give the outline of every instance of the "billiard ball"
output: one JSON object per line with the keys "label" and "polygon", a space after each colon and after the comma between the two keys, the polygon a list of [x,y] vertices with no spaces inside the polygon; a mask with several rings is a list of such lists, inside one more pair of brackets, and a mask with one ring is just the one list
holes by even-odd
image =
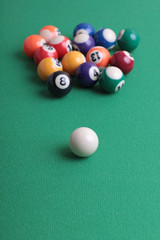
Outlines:
{"label": "billiard ball", "polygon": [[126,51],[116,51],[118,52],[114,53],[110,59],[110,64],[111,66],[115,66],[121,69],[124,74],[127,74],[128,73],[133,69],[134,65],[134,59],[130,53]]}
{"label": "billiard ball", "polygon": [[139,46],[140,39],[139,35],[135,30],[131,29],[124,29],[118,34],[117,41],[118,45],[121,50],[125,50],[129,52],[130,52],[137,48],[138,44]]}
{"label": "billiard ball", "polygon": [[38,35],[31,35],[27,37],[24,41],[23,46],[23,50],[26,55],[31,58],[32,58],[35,52],[39,47],[43,46],[46,42],[44,38]]}
{"label": "billiard ball", "polygon": [[58,54],[59,58],[61,58],[67,53],[70,51],[72,51],[72,47],[70,39],[65,36],[59,35],[61,36],[57,36],[52,39],[49,41],[49,45],[53,46],[56,50]]}
{"label": "billiard ball", "polygon": [[98,79],[98,75],[99,77],[100,72],[98,68],[94,63],[86,62],[84,63],[83,63],[78,67],[76,72],[77,80],[81,86],[86,87],[91,87],[96,84],[96,83]]}
{"label": "billiard ball", "polygon": [[47,43],[53,38],[59,35],[61,35],[61,33],[57,27],[51,25],[47,25],[40,29],[39,34],[41,36],[45,39]]}
{"label": "billiard ball", "polygon": [[114,66],[110,66],[102,70],[101,74],[99,76],[99,82],[100,86],[105,92],[112,93],[116,92],[121,89],[122,86],[124,85],[125,81],[124,75],[122,71],[118,68]]}
{"label": "billiard ball", "polygon": [[41,60],[45,58],[50,57],[57,59],[58,59],[58,54],[57,52],[52,46],[48,45],[44,44],[46,45],[44,45],[36,50],[35,54],[34,55],[34,62],[38,65]]}
{"label": "billiard ball", "polygon": [[76,36],[74,35],[85,33],[90,35],[93,36],[93,35],[95,32],[95,31],[92,25],[91,25],[87,23],[81,23],[77,25],[74,29],[73,35]]}
{"label": "billiard ball", "polygon": [[80,157],[88,157],[94,153],[97,149],[99,144],[99,140],[97,134],[91,129],[87,127],[80,127],[73,131],[69,139],[69,145],[72,152],[76,155]]}
{"label": "billiard ball", "polygon": [[85,57],[81,52],[75,51],[71,51],[64,55],[64,57],[62,59],[62,64],[64,71],[65,71],[69,74],[71,75],[75,75],[76,73],[76,71],[79,66],[80,65],[85,62],[86,62],[86,58]]}
{"label": "billiard ball", "polygon": [[103,28],[99,30],[94,34],[95,44],[99,46],[102,46],[108,49],[112,49],[115,46],[116,42],[116,35],[114,31],[108,28]]}
{"label": "billiard ball", "polygon": [[110,52],[105,48],[101,46],[96,46],[92,48],[91,48],[88,52],[86,56],[86,60],[89,62],[95,63],[98,67],[105,67],[109,64],[110,56]]}
{"label": "billiard ball", "polygon": [[43,81],[47,81],[48,77],[54,72],[58,71],[62,71],[63,69],[61,62],[57,59],[56,59],[49,57],[48,58],[44,58],[38,65],[37,71],[39,76]]}
{"label": "billiard ball", "polygon": [[83,34],[79,34],[74,37],[72,44],[74,50],[77,50],[81,52],[85,55],[86,55],[89,50],[93,47],[95,46],[95,42],[92,36],[88,35],[89,34],[81,33]]}
{"label": "billiard ball", "polygon": [[54,95],[56,97],[62,97],[66,95],[71,91],[72,87],[72,80],[69,74],[63,71],[59,71],[52,73],[48,78],[48,89],[52,95]]}

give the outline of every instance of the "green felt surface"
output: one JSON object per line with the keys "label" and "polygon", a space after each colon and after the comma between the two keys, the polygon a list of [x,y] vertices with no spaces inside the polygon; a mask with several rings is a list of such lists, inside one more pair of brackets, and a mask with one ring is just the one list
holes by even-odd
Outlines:
{"label": "green felt surface", "polygon": [[[10,0],[1,2],[0,15],[1,36],[0,55],[1,74],[0,97],[0,240],[126,240],[160,240],[160,69],[159,65],[160,39],[160,4],[159,0],[149,1],[140,0],[108,1],[103,0],[95,1],[82,0],[78,1],[34,1]],[[98,85],[91,89],[82,89],[75,84],[71,93],[63,99],[55,99],[50,96],[45,85],[37,76],[35,63],[25,56],[22,50],[23,41],[29,35],[38,33],[39,29],[48,24],[57,26],[63,34],[71,38],[74,27],[81,22],[87,22],[93,25],[97,31],[100,27],[108,27],[112,29],[118,34],[122,28],[133,28],[139,32],[141,39],[140,45],[133,53],[135,60],[135,66],[133,70],[126,78],[126,85],[116,94],[108,95],[101,92]],[[73,156],[68,147],[68,140],[72,130],[82,126],[90,127],[98,134],[100,144],[96,153],[88,159],[79,159]]]}

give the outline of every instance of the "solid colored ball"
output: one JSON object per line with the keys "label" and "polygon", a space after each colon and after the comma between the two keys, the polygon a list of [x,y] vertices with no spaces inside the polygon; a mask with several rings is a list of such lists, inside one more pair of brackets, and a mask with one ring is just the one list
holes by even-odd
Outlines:
{"label": "solid colored ball", "polygon": [[58,71],[62,71],[63,69],[61,62],[57,59],[56,59],[49,57],[48,58],[44,58],[38,65],[37,71],[39,76],[43,81],[47,81],[48,77],[54,72]]}
{"label": "solid colored ball", "polygon": [[124,84],[125,84],[124,75],[122,71],[118,68],[113,66],[110,66],[105,69],[104,68],[99,76],[99,83],[101,87],[105,92],[112,93],[119,91]]}
{"label": "solid colored ball", "polygon": [[110,64],[111,66],[115,66],[121,69],[124,74],[127,74],[128,73],[133,69],[134,65],[134,59],[130,53],[126,51],[119,51],[115,53],[114,53],[110,59]]}
{"label": "solid colored ball", "polygon": [[74,35],[85,33],[86,34],[90,34],[88,35],[94,36],[92,35],[96,32],[95,31],[93,27],[93,26],[87,23],[81,23],[77,25],[74,29],[73,35],[76,36]]}
{"label": "solid colored ball", "polygon": [[85,127],[81,127],[73,131],[70,137],[69,141],[69,145],[72,152],[76,155],[80,157],[88,157],[94,153],[97,149],[99,144],[99,140],[97,135],[92,129]]}
{"label": "solid colored ball", "polygon": [[41,60],[48,57],[52,57],[56,59],[58,59],[58,54],[56,50],[52,46],[48,45],[44,44],[46,45],[44,45],[36,50],[35,54],[34,55],[34,62],[38,65]]}
{"label": "solid colored ball", "polygon": [[78,67],[76,72],[77,80],[81,86],[86,87],[91,87],[96,84],[96,83],[98,79],[98,75],[99,77],[100,72],[98,68],[95,64],[88,62],[86,62],[82,64]]}
{"label": "solid colored ball", "polygon": [[62,59],[62,63],[64,70],[65,71],[69,74],[71,75],[75,75],[76,73],[77,68],[83,63],[86,62],[85,56],[80,52],[76,51],[71,51],[64,55],[64,57]]}
{"label": "solid colored ball", "polygon": [[130,52],[137,48],[139,44],[140,40],[139,34],[134,30],[132,29],[122,29],[117,38],[117,42],[119,47],[121,50],[125,50],[129,52]]}
{"label": "solid colored ball", "polygon": [[26,55],[31,58],[32,58],[37,49],[45,44],[46,42],[44,38],[38,35],[31,35],[27,37],[24,41],[23,46],[23,50]]}
{"label": "solid colored ball", "polygon": [[61,58],[67,53],[71,51],[72,51],[72,45],[70,39],[65,36],[59,35],[61,36],[57,36],[52,39],[49,41],[49,45],[53,46],[56,50],[58,54],[59,58]]}
{"label": "solid colored ball", "polygon": [[85,55],[87,54],[87,53],[91,48],[95,46],[95,42],[92,36],[88,35],[89,34],[81,33],[83,34],[79,34],[75,36],[72,43],[74,51],[75,50],[77,50],[81,52]]}
{"label": "solid colored ball", "polygon": [[40,29],[39,34],[41,36],[45,39],[47,43],[53,38],[59,35],[61,35],[61,33],[57,27],[51,25],[47,25]]}
{"label": "solid colored ball", "polygon": [[72,87],[72,80],[69,74],[63,71],[59,71],[52,73],[48,78],[48,89],[52,95],[54,95],[56,97],[62,97],[66,95],[71,91]]}
{"label": "solid colored ball", "polygon": [[112,49],[115,46],[116,42],[116,35],[114,31],[108,28],[103,28],[99,30],[94,34],[95,44],[99,46],[102,46],[108,49]]}
{"label": "solid colored ball", "polygon": [[99,67],[105,67],[109,64],[110,56],[110,52],[105,48],[101,46],[96,46],[92,48],[88,51],[88,52],[86,56],[86,60],[89,62],[91,62],[95,64]]}

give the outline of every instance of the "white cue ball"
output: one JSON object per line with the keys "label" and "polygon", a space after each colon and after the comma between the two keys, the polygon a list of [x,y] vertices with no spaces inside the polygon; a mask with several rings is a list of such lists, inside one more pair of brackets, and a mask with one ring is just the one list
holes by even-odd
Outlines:
{"label": "white cue ball", "polygon": [[80,157],[87,157],[91,155],[96,151],[98,147],[99,141],[97,134],[91,129],[86,127],[80,127],[73,131],[70,137],[69,141],[69,145],[72,152],[76,155]]}

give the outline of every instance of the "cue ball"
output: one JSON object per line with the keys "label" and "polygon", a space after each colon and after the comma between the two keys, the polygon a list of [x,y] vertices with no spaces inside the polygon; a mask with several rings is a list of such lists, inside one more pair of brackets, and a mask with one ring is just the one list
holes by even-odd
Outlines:
{"label": "cue ball", "polygon": [[97,135],[92,129],[85,127],[80,127],[73,131],[70,137],[69,141],[69,145],[72,152],[76,155],[80,157],[88,157],[94,153],[97,149],[98,148],[99,140]]}

